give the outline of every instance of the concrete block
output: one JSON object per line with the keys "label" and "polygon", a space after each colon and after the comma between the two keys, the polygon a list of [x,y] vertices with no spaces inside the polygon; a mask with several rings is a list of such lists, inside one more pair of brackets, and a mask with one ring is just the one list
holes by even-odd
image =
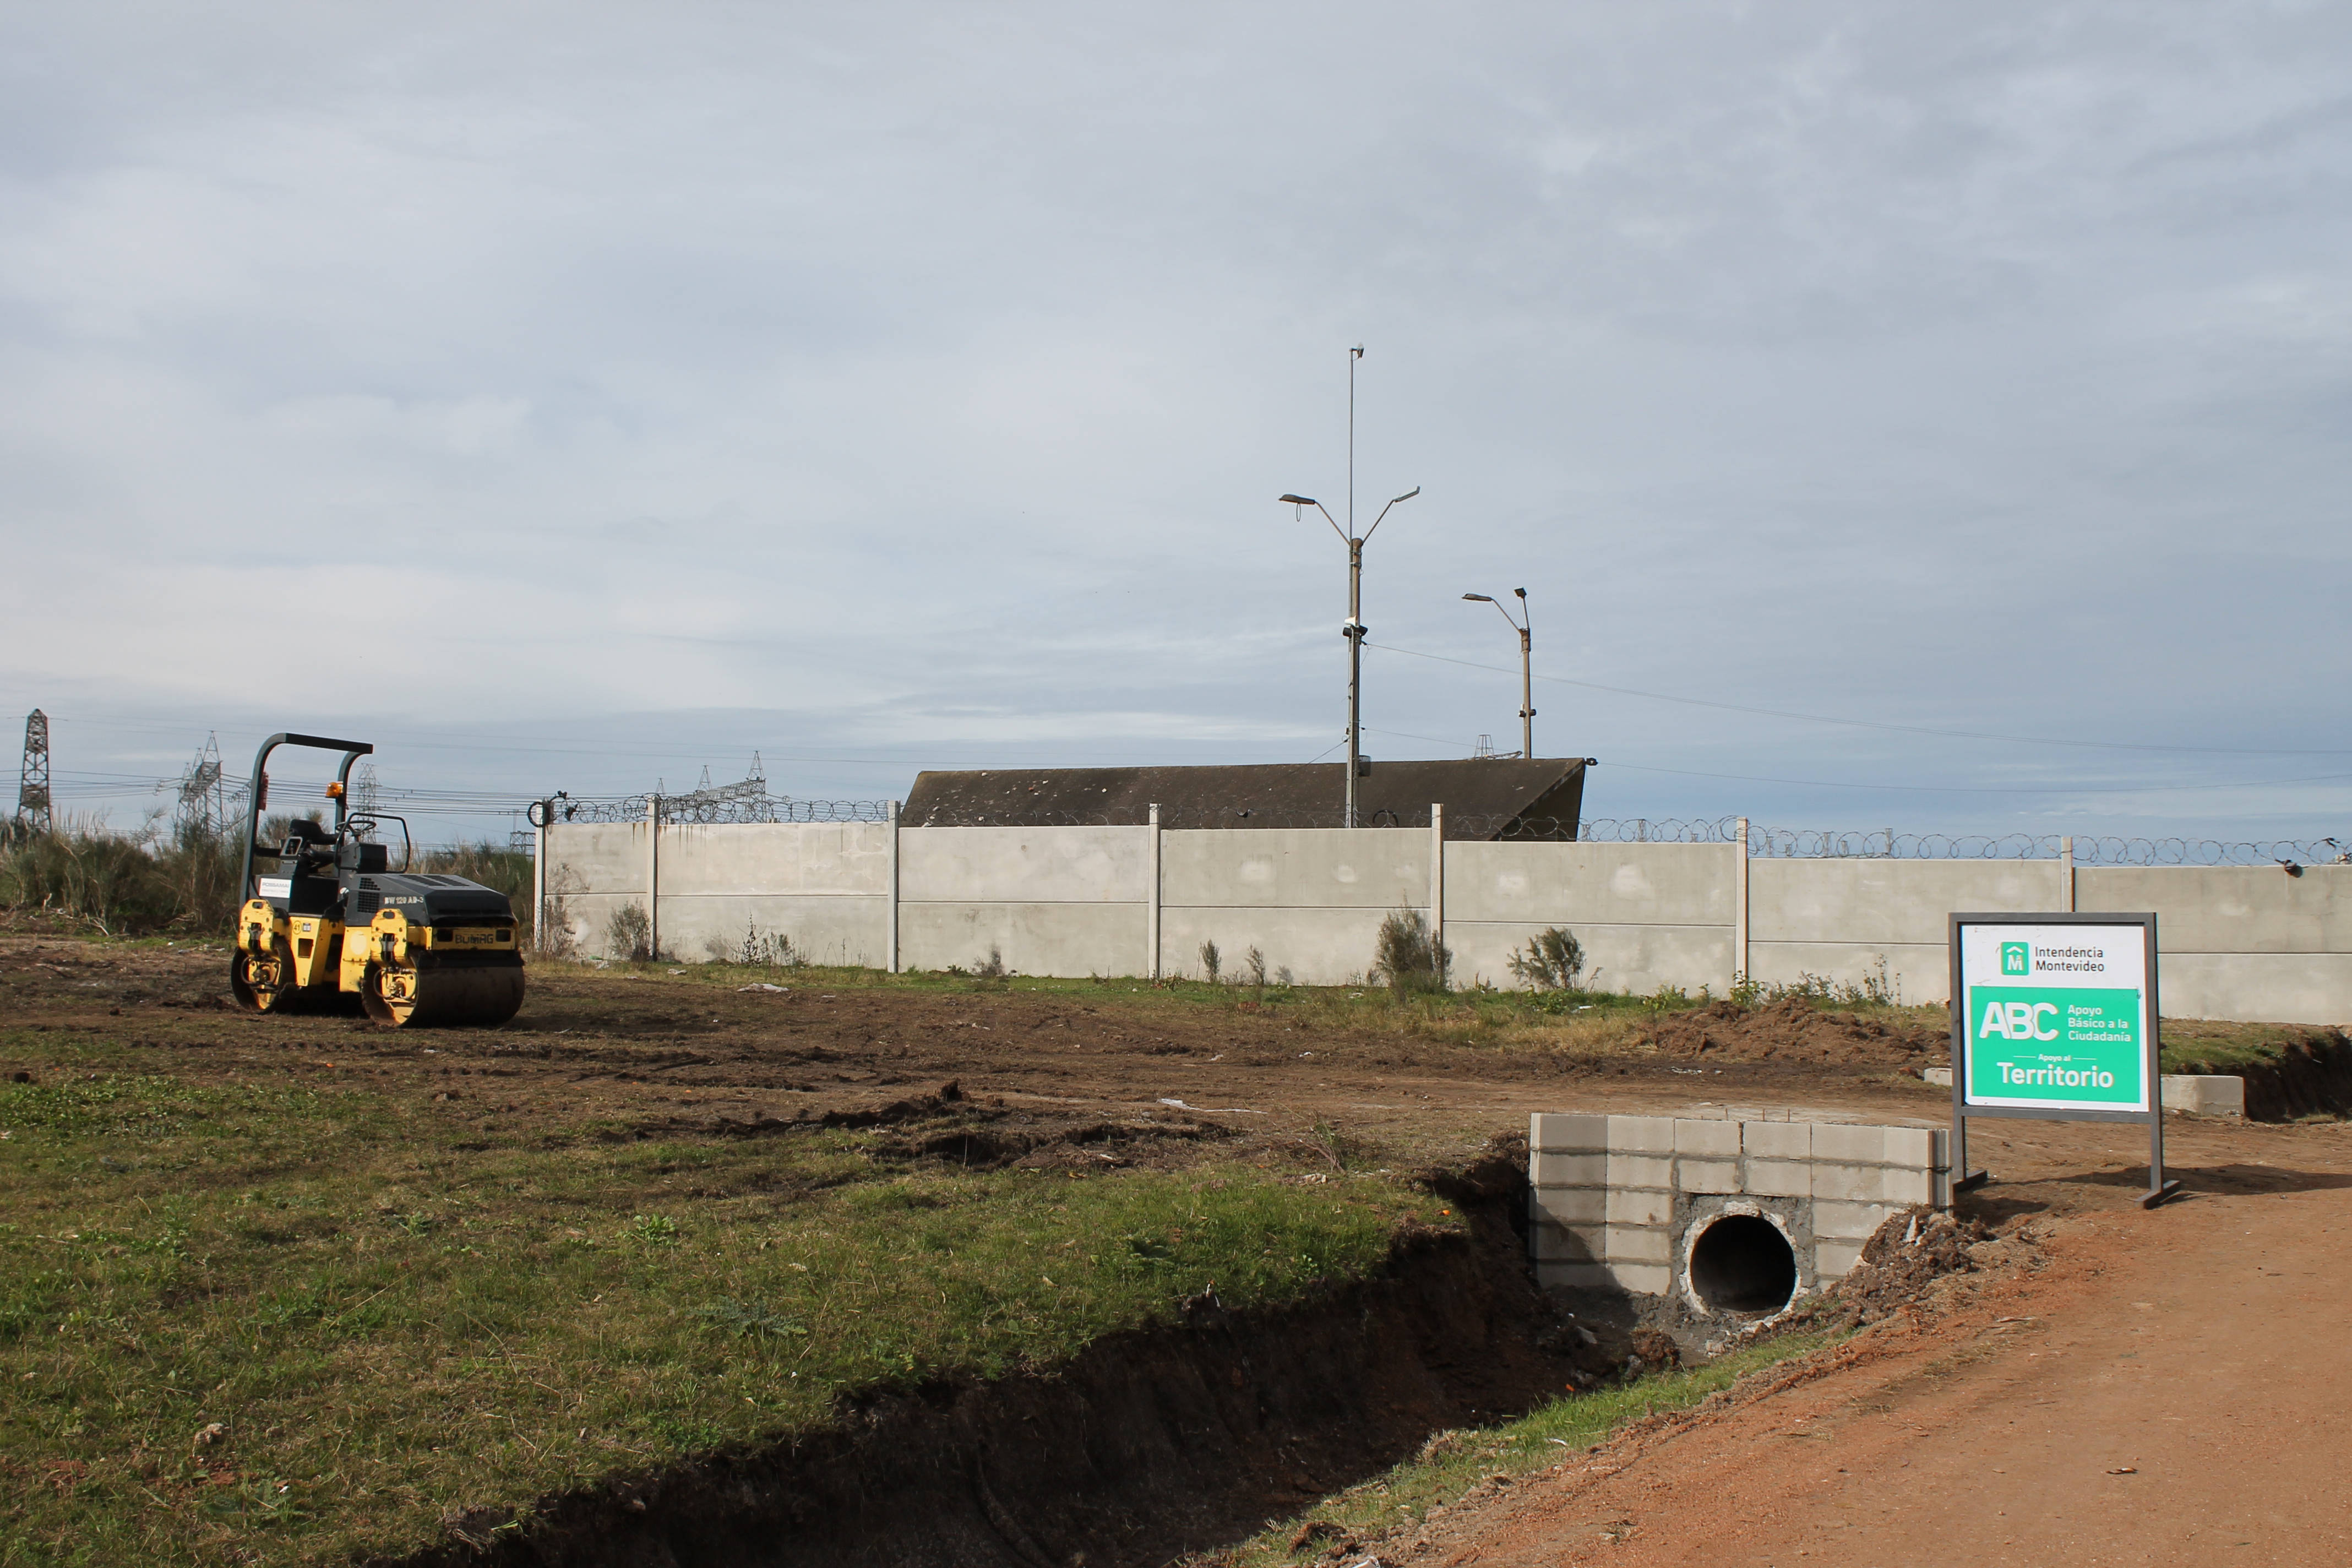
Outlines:
{"label": "concrete block", "polygon": [[1950,1209],[1952,1200],[1951,1173],[1948,1168],[1939,1168],[1929,1173],[1929,1204],[1934,1208],[1940,1211]]}
{"label": "concrete block", "polygon": [[1842,1278],[1852,1270],[1860,1260],[1861,1248],[1858,1245],[1825,1240],[1815,1243],[1815,1269],[1817,1277],[1824,1281]]}
{"label": "concrete block", "polygon": [[1678,1157],[1676,1161],[1676,1185],[1684,1193],[1715,1194],[1738,1194],[1745,1190],[1738,1162],[1735,1160],[1712,1160]]}
{"label": "concrete block", "polygon": [[1540,1152],[1533,1157],[1530,1176],[1532,1184],[1539,1188],[1586,1186],[1598,1187],[1608,1184],[1608,1155],[1600,1152],[1580,1153]]}
{"label": "concrete block", "polygon": [[1777,1160],[1810,1160],[1812,1152],[1811,1139],[1812,1124],[1801,1122],[1745,1121],[1741,1124],[1744,1152],[1750,1155]]}
{"label": "concrete block", "polygon": [[1924,1068],[1921,1074],[1923,1081],[1932,1086],[1948,1089],[1953,1086],[1953,1068]]}
{"label": "concrete block", "polygon": [[1612,1153],[1673,1153],[1675,1149],[1675,1121],[1672,1118],[1612,1115],[1608,1118],[1608,1148]]}
{"label": "concrete block", "polygon": [[1809,1196],[1812,1194],[1812,1176],[1814,1168],[1809,1162],[1749,1159],[1744,1175],[1744,1190],[1751,1195]]}
{"label": "concrete block", "polygon": [[[1885,1202],[1898,1205],[1928,1205],[1938,1207],[1948,1206],[1948,1173],[1886,1168],[1880,1172],[1880,1194]],[[1945,1195],[1938,1201],[1939,1188],[1944,1190]]]}
{"label": "concrete block", "polygon": [[1598,1263],[1554,1262],[1538,1261],[1536,1269],[1538,1284],[1547,1289],[1612,1289],[1617,1282],[1607,1266]]}
{"label": "concrete block", "polygon": [[1951,1134],[1949,1129],[1937,1129],[1933,1133],[1931,1168],[1937,1170],[1948,1170],[1951,1163]]}
{"label": "concrete block", "polygon": [[1675,1152],[1678,1154],[1735,1159],[1741,1152],[1740,1124],[1727,1121],[1703,1121],[1678,1119],[1674,1121]]}
{"label": "concrete block", "polygon": [[1607,1116],[1598,1115],[1536,1113],[1531,1118],[1530,1148],[1538,1152],[1596,1152],[1607,1151]]}
{"label": "concrete block", "polygon": [[1664,1190],[1610,1188],[1605,1193],[1605,1216],[1610,1225],[1656,1226],[1667,1224],[1672,1215],[1673,1194]]}
{"label": "concrete block", "polygon": [[[1887,1195],[1883,1177],[1905,1173],[1877,1165],[1859,1165],[1817,1161],[1811,1165],[1812,1195],[1816,1198],[1847,1202],[1879,1202]],[[1924,1178],[1925,1172],[1913,1173]]]}
{"label": "concrete block", "polygon": [[2244,1079],[2232,1075],[2164,1075],[2161,1079],[2162,1109],[2202,1115],[2241,1118],[2244,1116]]}
{"label": "concrete block", "polygon": [[1633,1264],[1619,1266],[1608,1265],[1610,1273],[1618,1288],[1631,1293],[1661,1296],[1668,1295],[1672,1285],[1672,1270],[1664,1265]]}
{"label": "concrete block", "polygon": [[1885,1204],[1817,1200],[1813,1207],[1812,1229],[1818,1237],[1858,1242],[1866,1240],[1894,1209]]}
{"label": "concrete block", "polygon": [[1948,1136],[1935,1130],[1920,1128],[1887,1128],[1883,1130],[1885,1152],[1883,1157],[1890,1164],[1920,1169],[1932,1168],[1939,1163],[1936,1158],[1938,1142]]}
{"label": "concrete block", "polygon": [[1601,1186],[1536,1188],[1532,1190],[1531,1214],[1539,1223],[1547,1221],[1559,1224],[1598,1223],[1607,1218],[1608,1189]]}
{"label": "concrete block", "polygon": [[1668,1234],[1663,1228],[1611,1225],[1607,1227],[1605,1260],[1613,1266],[1627,1263],[1668,1263],[1671,1257]]}
{"label": "concrete block", "polygon": [[1607,1157],[1606,1180],[1611,1188],[1644,1187],[1668,1189],[1672,1187],[1674,1161],[1670,1155],[1628,1154],[1612,1152]]}
{"label": "concrete block", "polygon": [[1598,1261],[1604,1258],[1607,1234],[1605,1226],[1544,1224],[1536,1227],[1534,1238],[1535,1255],[1538,1261]]}
{"label": "concrete block", "polygon": [[1811,1127],[1811,1156],[1818,1162],[1833,1162],[1852,1163],[1877,1163],[1886,1160],[1885,1127],[1822,1123]]}

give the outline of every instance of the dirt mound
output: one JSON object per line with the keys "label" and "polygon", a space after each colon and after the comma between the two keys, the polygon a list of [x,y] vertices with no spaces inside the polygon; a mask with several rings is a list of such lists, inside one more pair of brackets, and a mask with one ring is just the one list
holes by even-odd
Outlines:
{"label": "dirt mound", "polygon": [[1975,1268],[1969,1248],[1989,1238],[1981,1223],[1918,1206],[1887,1217],[1865,1244],[1858,1265],[1828,1291],[1829,1322],[1842,1328],[1878,1321],[1919,1300],[1937,1279]]}
{"label": "dirt mound", "polygon": [[1662,1017],[1645,1030],[1641,1041],[1665,1055],[1693,1059],[1782,1062],[1810,1064],[1874,1064],[1913,1068],[1940,1064],[1948,1058],[1949,1040],[1940,1033],[1906,1024],[1820,1010],[1799,1000],[1786,999],[1750,1008],[1727,1000]]}

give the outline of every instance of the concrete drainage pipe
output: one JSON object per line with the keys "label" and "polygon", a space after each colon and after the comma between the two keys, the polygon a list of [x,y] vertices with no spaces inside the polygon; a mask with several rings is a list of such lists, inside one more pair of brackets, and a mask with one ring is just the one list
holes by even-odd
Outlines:
{"label": "concrete drainage pipe", "polygon": [[1688,1283],[1692,1291],[1709,1310],[1750,1313],[1780,1311],[1792,1300],[1797,1281],[1797,1260],[1787,1236],[1768,1219],[1754,1214],[1727,1214],[1715,1220],[1699,1235],[1688,1256]]}

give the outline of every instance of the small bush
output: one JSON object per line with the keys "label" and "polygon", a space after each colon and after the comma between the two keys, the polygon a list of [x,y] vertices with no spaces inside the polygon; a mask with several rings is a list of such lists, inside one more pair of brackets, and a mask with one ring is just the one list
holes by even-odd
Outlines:
{"label": "small bush", "polygon": [[1584,955],[1579,940],[1561,927],[1548,928],[1528,941],[1524,950],[1513,952],[1507,961],[1511,973],[1530,989],[1541,991],[1568,991],[1576,989],[1583,969]]}
{"label": "small bush", "polygon": [[1199,955],[1205,975],[1211,984],[1218,983],[1221,977],[1222,955],[1215,942],[1212,940],[1203,942],[1199,948]]}
{"label": "small bush", "polygon": [[1254,945],[1248,950],[1244,962],[1244,972],[1247,977],[1247,982],[1252,987],[1262,990],[1266,986],[1268,980],[1267,965],[1263,952]]}
{"label": "small bush", "polygon": [[606,922],[606,951],[608,958],[636,962],[647,961],[652,957],[650,920],[643,905],[632,901],[613,910]]}
{"label": "small bush", "polygon": [[1443,942],[1434,937],[1424,915],[1419,911],[1401,909],[1385,915],[1379,931],[1371,976],[1399,994],[1444,992],[1452,956]]}
{"label": "small bush", "polygon": [[1001,952],[1001,947],[992,943],[987,960],[976,967],[973,973],[976,978],[995,980],[1004,978],[1008,973]]}
{"label": "small bush", "polygon": [[750,967],[795,968],[806,963],[806,956],[797,950],[788,934],[778,932],[761,933],[755,922],[747,921],[746,931],[739,942],[715,936],[706,942],[705,952],[711,961]]}

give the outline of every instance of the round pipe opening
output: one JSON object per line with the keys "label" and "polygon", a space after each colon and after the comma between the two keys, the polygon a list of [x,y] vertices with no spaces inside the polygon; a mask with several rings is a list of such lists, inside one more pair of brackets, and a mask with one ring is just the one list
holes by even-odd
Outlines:
{"label": "round pipe opening", "polygon": [[1689,1255],[1688,1279],[1693,1291],[1710,1310],[1745,1312],[1778,1311],[1792,1300],[1797,1281],[1797,1261],[1788,1238],[1772,1222],[1755,1215],[1728,1215],[1716,1220],[1699,1236]]}

